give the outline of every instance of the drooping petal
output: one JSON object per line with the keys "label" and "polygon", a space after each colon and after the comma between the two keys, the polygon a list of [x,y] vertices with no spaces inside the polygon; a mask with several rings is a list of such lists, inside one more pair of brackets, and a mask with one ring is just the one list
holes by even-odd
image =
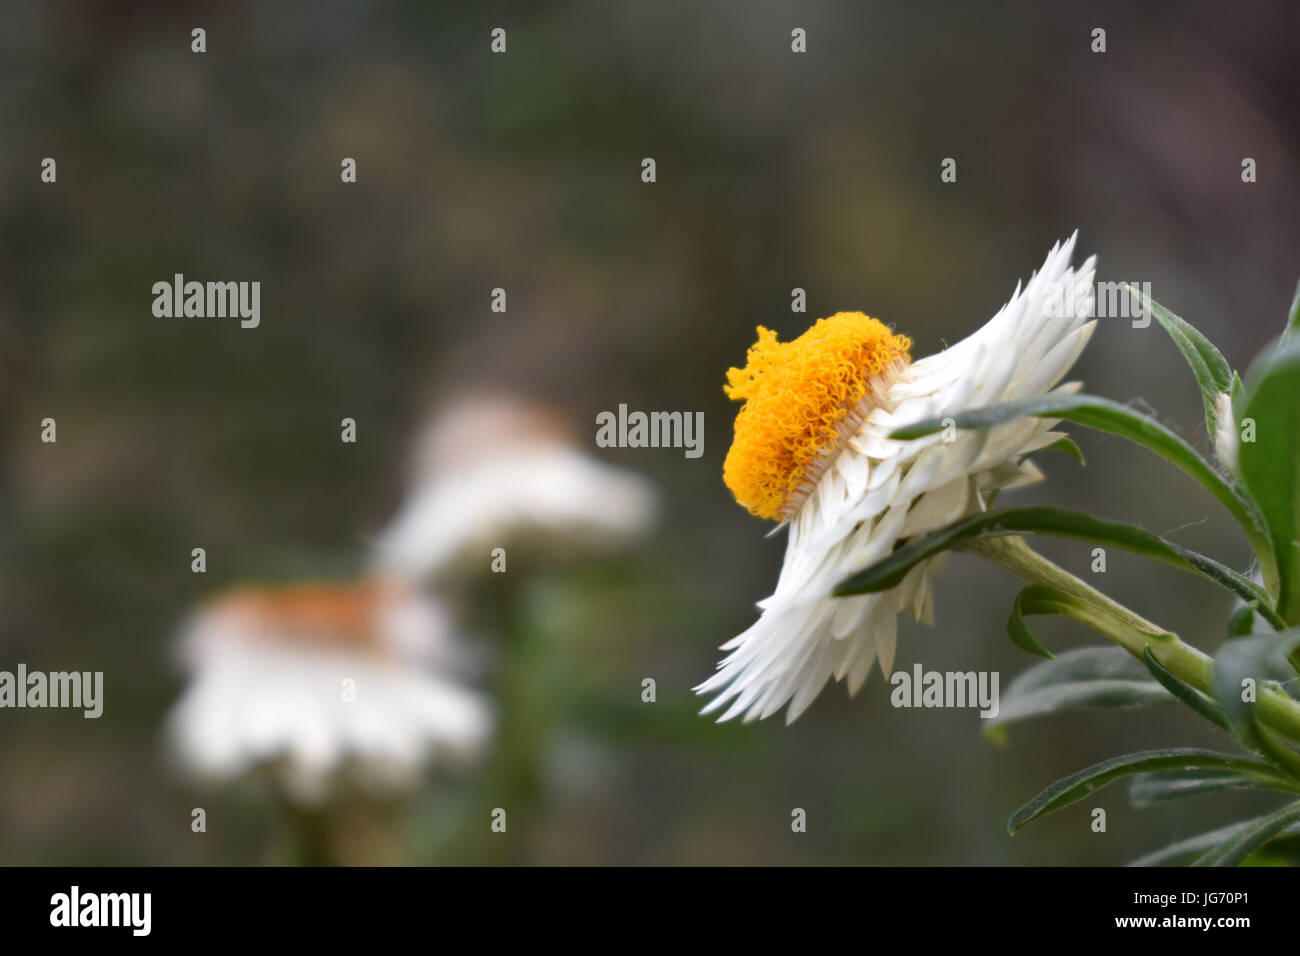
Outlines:
{"label": "drooping petal", "polygon": [[984,431],[952,431],[905,442],[888,437],[894,430],[915,421],[1042,394],[1058,386],[1092,335],[1094,258],[1077,271],[1070,267],[1075,238],[1052,248],[1040,270],[980,329],[954,346],[904,367],[870,408],[859,409],[861,424],[846,439],[788,522],[789,534],[783,568],[772,596],[760,602],[761,617],[747,630],[722,646],[729,654],[696,692],[716,695],[702,712],[726,709],[720,719],[767,717],[788,704],[787,721],[799,716],[829,679],[847,680],[851,694],[862,686],[875,660],[887,676],[892,669],[897,637],[897,614],[903,612],[928,623],[934,619],[931,580],[943,556],[917,567],[892,592],[838,599],[828,597],[835,583],[887,556],[899,543],[985,509],[993,491],[1039,480],[1042,473],[1022,456],[1056,441],[1055,420],[1027,418]]}

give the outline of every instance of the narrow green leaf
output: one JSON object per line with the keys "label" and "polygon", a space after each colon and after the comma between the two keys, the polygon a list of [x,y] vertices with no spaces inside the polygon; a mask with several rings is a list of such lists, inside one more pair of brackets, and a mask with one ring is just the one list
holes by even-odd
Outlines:
{"label": "narrow green leaf", "polygon": [[1300,331],[1300,282],[1298,282],[1297,287],[1290,310],[1290,314],[1287,327],[1287,333]]}
{"label": "narrow green leaf", "polygon": [[1199,715],[1226,730],[1230,729],[1228,720],[1223,710],[1216,702],[1183,681],[1161,664],[1155,657],[1148,646],[1143,650],[1143,662],[1148,670],[1165,689]]}
{"label": "narrow green leaf", "polygon": [[1278,633],[1255,634],[1223,644],[1215,655],[1216,692],[1221,698],[1230,697],[1232,701],[1223,701],[1231,713],[1245,713],[1232,710],[1240,705],[1240,679],[1250,676],[1258,681],[1287,681],[1295,678],[1296,674],[1289,664],[1288,655],[1300,645],[1300,628],[1292,628]]}
{"label": "narrow green leaf", "polygon": [[1139,752],[1108,759],[1054,782],[1014,812],[1008,822],[1008,830],[1011,834],[1034,819],[1073,803],[1117,779],[1130,774],[1158,770],[1177,769],[1228,770],[1248,772],[1257,765],[1255,761],[1229,754],[1193,748],[1174,748]]}
{"label": "narrow green leaf", "polygon": [[1187,770],[1157,771],[1134,776],[1130,785],[1130,801],[1135,807],[1140,808],[1191,796],[1228,790],[1253,789],[1297,793],[1296,784],[1277,774],[1269,765],[1260,763],[1258,772]]}
{"label": "narrow green leaf", "polygon": [[1254,634],[1256,627],[1256,620],[1259,610],[1258,602],[1247,602],[1233,613],[1228,626],[1228,637],[1239,637]]}
{"label": "narrow green leaf", "polygon": [[1288,624],[1300,624],[1300,337],[1293,337],[1268,356],[1252,371],[1244,404],[1237,411],[1254,441],[1240,440],[1238,452],[1238,469],[1243,483],[1256,502],[1271,535],[1280,577],[1280,594],[1277,609]]}
{"label": "narrow green leaf", "polygon": [[1028,416],[1066,420],[1124,437],[1152,451],[1184,472],[1217,499],[1235,518],[1249,538],[1264,571],[1266,586],[1275,583],[1275,555],[1262,519],[1251,501],[1221,475],[1219,471],[1184,440],[1163,425],[1125,405],[1094,396],[1054,393],[1035,398],[989,406],[952,415],[923,420],[893,431],[889,437],[908,440],[942,431],[946,421],[960,428],[987,429]]}
{"label": "narrow green leaf", "polygon": [[1237,866],[1253,852],[1300,821],[1300,800],[1252,822],[1193,862],[1192,866]]}
{"label": "narrow green leaf", "polygon": [[1212,439],[1215,435],[1216,421],[1215,401],[1219,393],[1230,393],[1232,386],[1232,370],[1218,349],[1192,325],[1142,294],[1134,286],[1129,286],[1130,290],[1152,314],[1169,335],[1191,367],[1200,387],[1205,407],[1207,433]]}
{"label": "narrow green leaf", "polygon": [[1233,377],[1233,382],[1231,394],[1234,409],[1238,410],[1244,407],[1245,397],[1245,391],[1243,383],[1238,373],[1234,370]]}
{"label": "narrow green leaf", "polygon": [[[1300,629],[1292,629],[1276,634],[1259,634],[1225,642],[1215,655],[1214,690],[1231,729],[1243,742],[1267,756],[1294,776],[1300,777],[1300,755],[1274,740],[1259,724],[1255,712],[1255,703],[1263,692],[1265,683],[1290,680],[1297,676],[1287,657],[1300,645]],[[1247,680],[1254,683],[1253,693],[1247,694]]]}
{"label": "narrow green leaf", "polygon": [[1133,525],[1109,521],[1079,512],[1040,506],[989,511],[970,516],[929,535],[907,543],[876,564],[842,581],[832,592],[834,597],[882,591],[896,586],[914,565],[982,534],[1012,534],[1035,533],[1085,540],[1134,552],[1202,576],[1221,585],[1246,600],[1264,603],[1268,600],[1261,588],[1244,576],[1207,557],[1183,548]]}
{"label": "narrow green leaf", "polygon": [[1109,645],[1099,645],[1072,649],[1062,653],[1052,661],[1038,661],[1027,668],[1008,685],[1005,696],[1019,692],[1032,692],[1061,684],[1101,680],[1114,680],[1132,682],[1150,682],[1151,678],[1142,664],[1120,647]]}
{"label": "narrow green leaf", "polygon": [[1069,455],[1081,466],[1086,466],[1086,460],[1079,446],[1070,437],[1063,437],[1052,443],[1024,456],[1024,458],[1028,459],[1047,452],[1061,452]]}
{"label": "narrow green leaf", "polygon": [[1024,617],[1033,614],[1051,614],[1060,613],[1060,608],[1069,597],[1057,589],[1041,585],[1035,585],[1022,590],[1015,599],[1012,612],[1007,624],[1008,637],[1017,647],[1030,653],[1050,659],[1054,657],[1053,653],[1041,643],[1024,622]]}
{"label": "narrow green leaf", "polygon": [[1150,676],[1139,662],[1121,648],[1106,646],[1083,648],[1065,652],[1053,660],[1035,663],[1015,678],[1002,694],[998,716],[991,723],[996,726],[1066,710],[1084,708],[1112,708],[1174,703],[1174,698]]}
{"label": "narrow green leaf", "polygon": [[[1144,855],[1130,862],[1128,866],[1135,867],[1160,866],[1181,863],[1191,859],[1218,845],[1263,819],[1262,817],[1230,824],[1212,831],[1178,841],[1163,848]],[[1300,834],[1300,823],[1295,823],[1281,831],[1277,836]]]}

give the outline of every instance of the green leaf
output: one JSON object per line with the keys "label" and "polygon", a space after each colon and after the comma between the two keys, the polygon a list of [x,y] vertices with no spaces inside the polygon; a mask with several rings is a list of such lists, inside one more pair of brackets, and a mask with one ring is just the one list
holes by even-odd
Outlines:
{"label": "green leaf", "polygon": [[1293,332],[1300,331],[1300,282],[1298,282],[1296,292],[1291,307],[1286,333],[1288,334]]}
{"label": "green leaf", "polygon": [[1254,789],[1279,791],[1293,793],[1298,792],[1295,783],[1275,773],[1269,765],[1260,763],[1258,772],[1187,770],[1158,771],[1136,775],[1130,785],[1130,800],[1135,807],[1140,808],[1200,794],[1230,790]]}
{"label": "green leaf", "polygon": [[1086,461],[1082,451],[1077,444],[1070,437],[1062,437],[1051,444],[1025,455],[1025,460],[1046,452],[1064,452],[1074,459],[1081,466],[1086,466]]}
{"label": "green leaf", "polygon": [[1245,389],[1239,374],[1234,370],[1233,377],[1233,384],[1231,393],[1233,408],[1238,409],[1244,408],[1245,394]]}
{"label": "green leaf", "polygon": [[[1255,819],[1237,822],[1203,834],[1177,841],[1163,848],[1144,855],[1132,861],[1127,865],[1134,867],[1157,866],[1180,863],[1195,857],[1233,837],[1264,818]],[[1300,834],[1300,823],[1290,825],[1276,836]]]}
{"label": "green leaf", "polygon": [[916,564],[982,534],[1011,534],[1036,533],[1086,540],[1141,554],[1204,577],[1221,585],[1248,601],[1267,602],[1266,596],[1259,586],[1237,572],[1207,557],[1183,548],[1133,525],[1109,521],[1079,512],[1040,506],[989,511],[970,516],[924,537],[908,542],[874,565],[842,581],[832,592],[833,597],[882,591],[896,586]]}
{"label": "green leaf", "polygon": [[1215,346],[1192,325],[1142,294],[1134,286],[1129,286],[1130,291],[1147,308],[1169,335],[1191,367],[1201,389],[1205,410],[1208,435],[1213,439],[1216,429],[1216,396],[1221,393],[1231,393],[1233,372],[1227,362]]}
{"label": "green leaf", "polygon": [[1173,748],[1139,752],[1109,759],[1088,767],[1051,784],[1012,814],[1008,822],[1008,831],[1012,834],[1021,827],[1039,817],[1069,805],[1123,776],[1149,771],[1175,769],[1228,770],[1247,772],[1258,766],[1257,762],[1230,754],[1193,748]]}
{"label": "green leaf", "polygon": [[1085,648],[1069,651],[1050,661],[1036,663],[1017,676],[1001,695],[999,714],[991,723],[995,726],[1070,709],[1126,707],[1174,703],[1174,698],[1150,676],[1140,663],[1121,648],[1108,646]]}
{"label": "green leaf", "polygon": [[1251,822],[1226,840],[1194,861],[1192,866],[1237,866],[1253,852],[1300,821],[1300,800],[1281,808],[1275,812]]}
{"label": "green leaf", "polygon": [[1256,628],[1256,620],[1259,610],[1258,602],[1249,602],[1244,604],[1233,613],[1228,626],[1228,637],[1235,637],[1247,636],[1254,633]]}
{"label": "green leaf", "polygon": [[1295,337],[1266,357],[1252,373],[1244,405],[1237,410],[1243,421],[1252,420],[1254,425],[1254,441],[1240,441],[1238,452],[1238,469],[1243,483],[1256,502],[1272,537],[1280,581],[1280,596],[1276,607],[1287,624],[1300,624],[1300,444],[1300,337]]}
{"label": "green leaf", "polygon": [[1069,596],[1057,589],[1042,585],[1036,585],[1024,589],[1017,595],[1007,626],[1008,637],[1017,647],[1030,653],[1050,659],[1054,657],[1053,653],[1039,641],[1022,619],[1026,616],[1036,614],[1058,614],[1070,600]]}
{"label": "green leaf", "polygon": [[1143,650],[1143,662],[1147,669],[1166,690],[1196,713],[1226,730],[1230,730],[1228,719],[1220,706],[1213,700],[1179,678],[1160,663],[1148,646]]}
{"label": "green leaf", "polygon": [[1288,681],[1294,679],[1296,675],[1288,660],[1288,655],[1300,645],[1300,627],[1272,634],[1256,634],[1225,642],[1215,654],[1215,693],[1231,718],[1244,718],[1250,705],[1241,699],[1241,681],[1246,677],[1254,678],[1258,684],[1268,681]]}
{"label": "green leaf", "polygon": [[923,420],[893,431],[890,438],[909,440],[941,431],[948,423],[960,428],[987,429],[1028,416],[1066,420],[1124,437],[1154,452],[1183,471],[1217,499],[1239,523],[1249,538],[1265,572],[1265,583],[1270,586],[1274,578],[1274,553],[1262,520],[1252,502],[1244,496],[1189,444],[1165,426],[1125,405],[1094,396],[1054,393],[1034,398],[989,406],[952,415]]}
{"label": "green leaf", "polygon": [[[1300,645],[1300,629],[1293,629],[1276,634],[1261,634],[1227,641],[1214,656],[1214,690],[1232,731],[1245,743],[1267,756],[1296,776],[1300,776],[1300,755],[1278,743],[1259,725],[1255,711],[1255,702],[1264,693],[1267,682],[1292,680],[1296,674],[1287,657]],[[1254,680],[1254,700],[1245,700],[1244,686],[1247,679]]]}

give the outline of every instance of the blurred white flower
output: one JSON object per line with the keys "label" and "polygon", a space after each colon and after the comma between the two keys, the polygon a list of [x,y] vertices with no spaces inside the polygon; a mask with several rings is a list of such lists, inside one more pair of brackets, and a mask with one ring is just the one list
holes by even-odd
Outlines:
{"label": "blurred white flower", "polygon": [[182,633],[180,651],[191,680],[170,715],[168,730],[172,749],[184,768],[204,780],[228,780],[264,764],[274,771],[292,799],[309,804],[324,800],[344,782],[377,795],[410,788],[429,761],[465,761],[477,755],[489,736],[493,717],[487,699],[440,674],[454,651],[447,616],[438,603],[376,578],[354,584],[305,584],[281,587],[237,589],[212,599],[197,610]]}
{"label": "blurred white flower", "polygon": [[790,524],[787,552],[775,593],[759,604],[762,614],[750,628],[721,647],[729,653],[696,692],[716,695],[703,712],[727,708],[720,718],[765,718],[788,704],[787,723],[805,710],[830,678],[847,679],[851,695],[861,687],[875,662],[887,678],[892,669],[900,611],[929,623],[933,615],[928,573],[939,559],[917,565],[896,588],[877,593],[833,599],[830,592],[841,580],[887,557],[898,544],[983,510],[994,491],[1039,480],[1041,473],[1024,456],[1059,439],[1052,419],[1026,418],[983,431],[946,430],[911,442],[890,439],[891,431],[923,419],[1043,394],[1055,387],[1081,353],[1093,330],[1093,258],[1076,271],[1069,267],[1075,238],[1053,248],[1040,271],[982,328],[947,350],[911,363],[909,340],[861,313],[841,313],[820,321],[793,342],[783,343],[762,327],[746,368],[729,372],[729,395],[744,402],[723,474],[738,501],[756,514]]}
{"label": "blurred white flower", "polygon": [[445,571],[467,560],[488,566],[490,550],[522,541],[540,541],[550,548],[572,546],[597,549],[614,546],[649,529],[658,507],[654,488],[644,477],[601,462],[579,448],[566,421],[539,403],[493,395],[463,399],[436,417],[418,446],[406,501],[376,540],[377,563],[383,572],[416,581]]}

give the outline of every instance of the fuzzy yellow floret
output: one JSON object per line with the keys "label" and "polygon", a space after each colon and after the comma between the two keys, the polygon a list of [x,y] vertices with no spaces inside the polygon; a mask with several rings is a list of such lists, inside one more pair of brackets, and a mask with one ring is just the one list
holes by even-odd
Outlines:
{"label": "fuzzy yellow floret", "polygon": [[744,403],[735,420],[734,439],[724,464],[724,480],[738,502],[760,518],[779,519],[817,457],[838,443],[838,424],[866,397],[874,378],[909,360],[910,339],[893,333],[884,323],[858,312],[842,312],[820,320],[793,341],[780,343],[775,332],[759,326],[757,342],[748,350],[746,367],[728,369],[725,394]]}

